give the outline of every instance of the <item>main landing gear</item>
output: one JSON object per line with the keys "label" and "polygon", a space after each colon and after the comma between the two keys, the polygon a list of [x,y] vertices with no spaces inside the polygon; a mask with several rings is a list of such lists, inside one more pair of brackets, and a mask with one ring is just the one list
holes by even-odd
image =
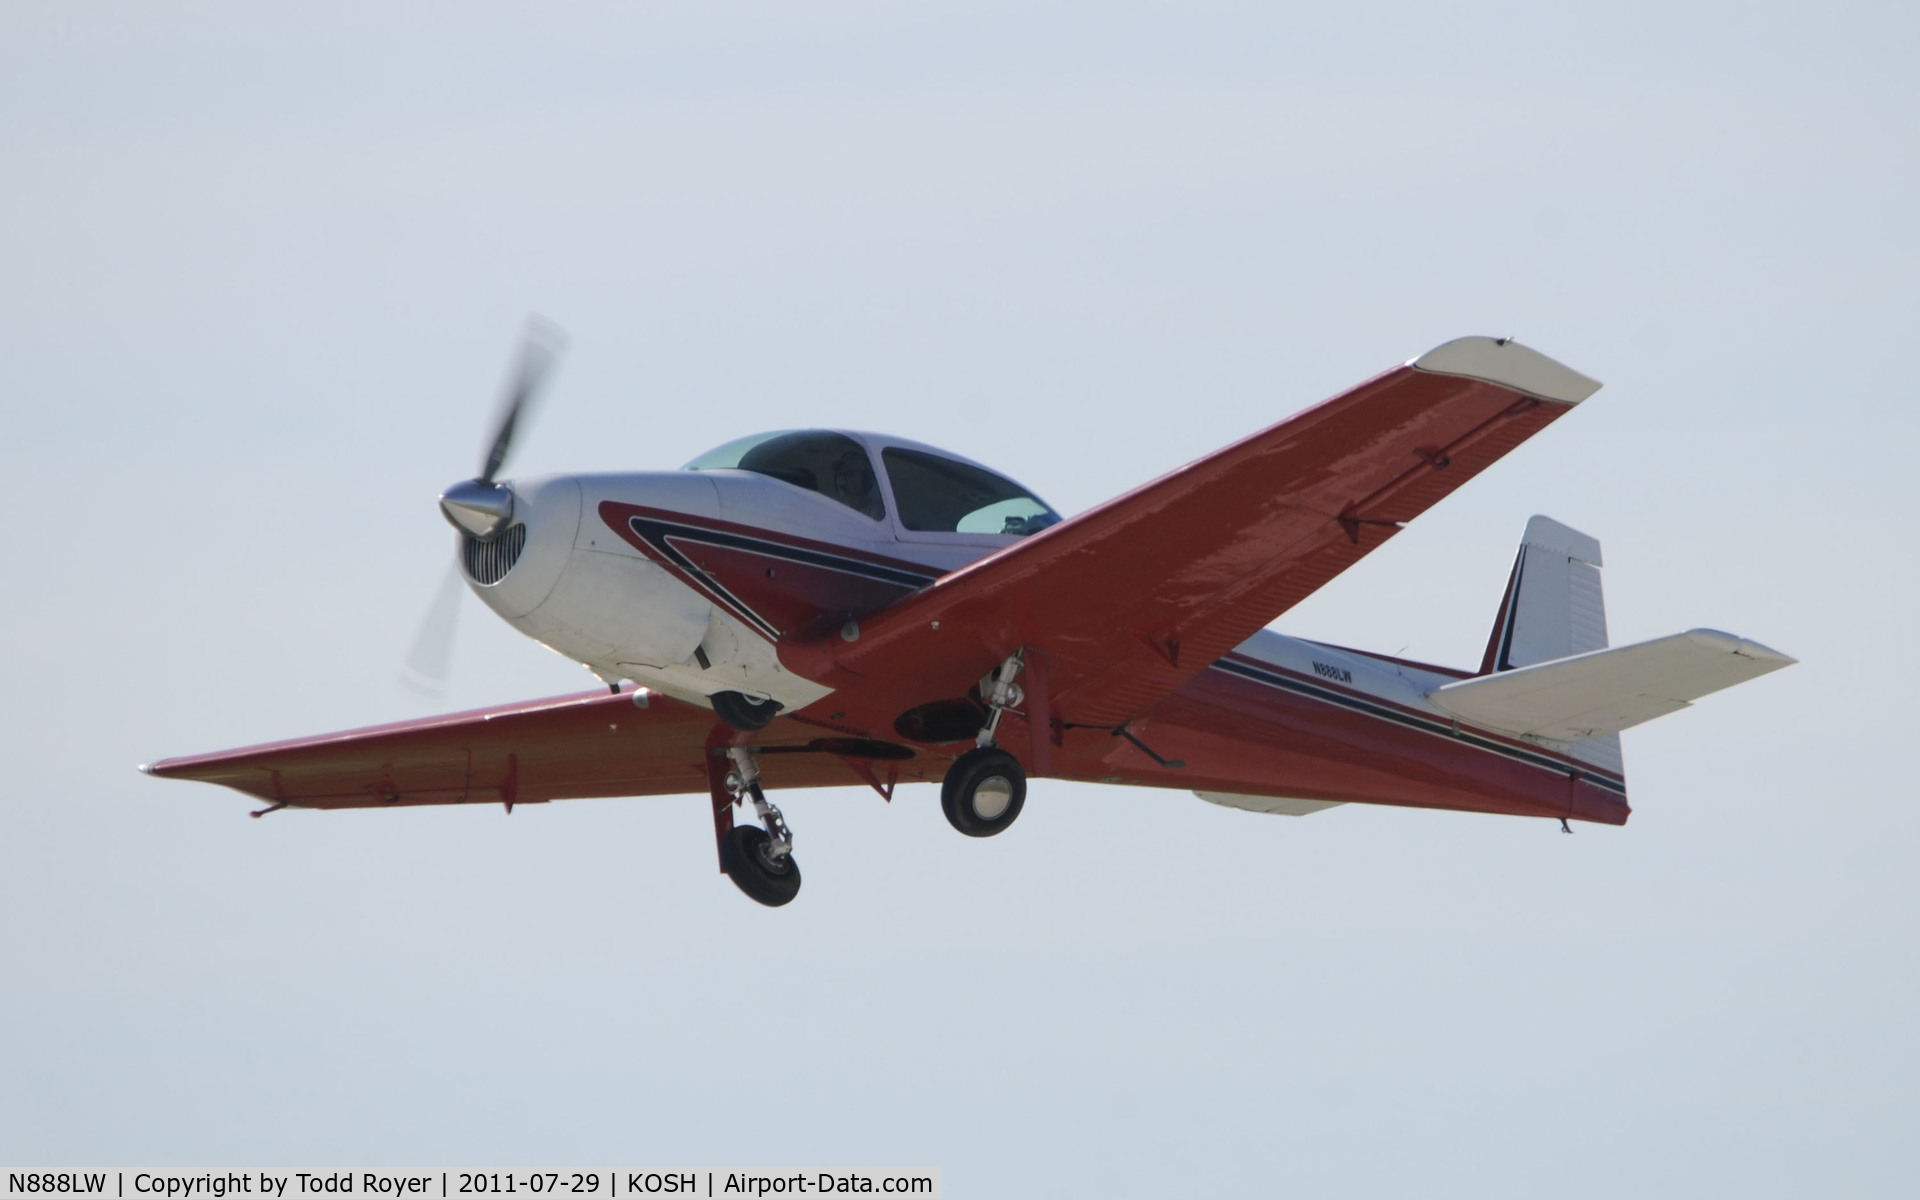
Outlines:
{"label": "main landing gear", "polygon": [[801,885],[801,873],[792,852],[793,837],[778,808],[766,800],[759,782],[759,770],[751,751],[736,746],[728,751],[735,769],[727,774],[724,787],[737,800],[744,792],[766,827],[736,826],[723,835],[718,846],[722,869],[749,898],[773,908],[792,902]]}
{"label": "main landing gear", "polygon": [[1013,681],[1023,667],[1022,652],[1016,652],[995,671],[987,698],[990,711],[986,722],[977,736],[975,748],[960,756],[949,768],[942,783],[942,810],[952,827],[970,837],[992,837],[1009,827],[1023,809],[1027,780],[1018,760],[995,744],[996,729],[1004,712],[1022,702],[1023,692]]}
{"label": "main landing gear", "polygon": [[[721,777],[716,760],[709,767],[721,868],[742,892],[760,904],[775,908],[792,902],[800,889],[801,873],[792,851],[793,836],[778,808],[765,799],[755,754],[747,747],[733,746],[725,751],[733,767]],[[955,829],[970,837],[992,837],[1011,825],[1023,808],[1026,789],[1026,774],[1015,757],[994,744],[1003,713],[1023,702],[1023,690],[1013,682],[1023,668],[1022,652],[1015,652],[996,669],[985,690],[989,712],[972,749],[958,758],[947,771],[942,784],[942,810]],[[743,728],[728,713],[737,701],[754,703],[737,693],[724,692],[711,697],[716,712],[728,726]],[[763,826],[732,826],[732,809],[744,799],[750,800]],[[766,700],[748,711],[764,726],[779,706]]]}

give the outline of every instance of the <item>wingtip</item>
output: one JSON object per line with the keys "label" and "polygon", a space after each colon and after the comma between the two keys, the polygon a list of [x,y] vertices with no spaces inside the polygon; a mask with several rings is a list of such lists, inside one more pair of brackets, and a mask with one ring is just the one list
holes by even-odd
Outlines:
{"label": "wingtip", "polygon": [[1765,664],[1772,670],[1796,664],[1799,660],[1760,643],[1718,630],[1702,628],[1687,631],[1685,635],[1689,640]]}
{"label": "wingtip", "polygon": [[1512,339],[1471,336],[1451,340],[1408,362],[1406,366],[1431,373],[1470,378],[1557,403],[1576,406],[1599,390],[1602,384]]}
{"label": "wingtip", "polygon": [[152,776],[155,775],[155,763],[148,762],[137,764],[137,770],[144,775]]}

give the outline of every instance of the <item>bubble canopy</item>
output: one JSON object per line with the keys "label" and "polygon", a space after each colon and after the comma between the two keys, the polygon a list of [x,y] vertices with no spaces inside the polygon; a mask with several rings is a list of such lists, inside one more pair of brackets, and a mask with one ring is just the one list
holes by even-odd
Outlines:
{"label": "bubble canopy", "polygon": [[[883,444],[878,455],[901,529],[911,532],[1025,536],[1058,522],[1060,516],[1018,484],[975,464],[920,446]],[[860,439],[838,431],[802,430],[758,434],[729,442],[690,461],[684,470],[748,470],[827,497],[874,520],[885,520],[886,512],[873,455]]]}

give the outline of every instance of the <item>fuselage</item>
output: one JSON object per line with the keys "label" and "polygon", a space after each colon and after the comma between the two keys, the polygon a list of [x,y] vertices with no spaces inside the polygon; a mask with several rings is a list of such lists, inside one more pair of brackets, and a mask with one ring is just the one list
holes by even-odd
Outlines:
{"label": "fuselage", "polygon": [[[799,718],[825,713],[831,689],[782,663],[781,643],[820,639],[1057,519],[1031,494],[978,464],[913,442],[873,434],[805,431],[726,446],[681,471],[553,476],[512,481],[513,521],[499,536],[483,541],[462,535],[461,567],[474,592],[511,625],[614,683],[623,678],[694,703],[725,690],[774,701]],[[1030,773],[1063,778],[1190,789],[1238,806],[1258,808],[1261,797],[1306,802],[1358,801],[1623,823],[1627,814],[1620,764],[1459,725],[1426,700],[1427,692],[1466,674],[1263,632],[1197,675],[1117,736],[1106,730],[1070,730]],[[956,731],[898,726],[881,734],[918,742],[922,753],[957,753]]]}
{"label": "fuselage", "polygon": [[970,529],[912,529],[893,490],[887,455],[934,456],[988,475],[985,467],[914,442],[868,434],[805,431],[801,436],[838,439],[840,454],[860,453],[870,473],[859,510],[827,482],[812,489],[758,470],[721,467],[660,472],[563,475],[513,481],[515,522],[493,542],[512,547],[510,554],[493,553],[471,538],[462,538],[462,572],[477,595],[513,626],[611,681],[625,678],[693,702],[726,690],[772,699],[793,712],[820,700],[829,690],[783,666],[776,649],[782,639],[813,637],[885,606],[940,576],[1019,540],[1019,535]]}

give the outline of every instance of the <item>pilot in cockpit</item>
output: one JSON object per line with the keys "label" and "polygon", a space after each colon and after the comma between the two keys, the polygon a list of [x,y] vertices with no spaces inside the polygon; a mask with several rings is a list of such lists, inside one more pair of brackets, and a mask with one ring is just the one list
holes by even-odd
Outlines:
{"label": "pilot in cockpit", "polygon": [[885,511],[877,493],[877,481],[865,452],[857,448],[849,448],[837,457],[832,467],[832,482],[834,497],[854,510],[877,520],[884,517]]}

